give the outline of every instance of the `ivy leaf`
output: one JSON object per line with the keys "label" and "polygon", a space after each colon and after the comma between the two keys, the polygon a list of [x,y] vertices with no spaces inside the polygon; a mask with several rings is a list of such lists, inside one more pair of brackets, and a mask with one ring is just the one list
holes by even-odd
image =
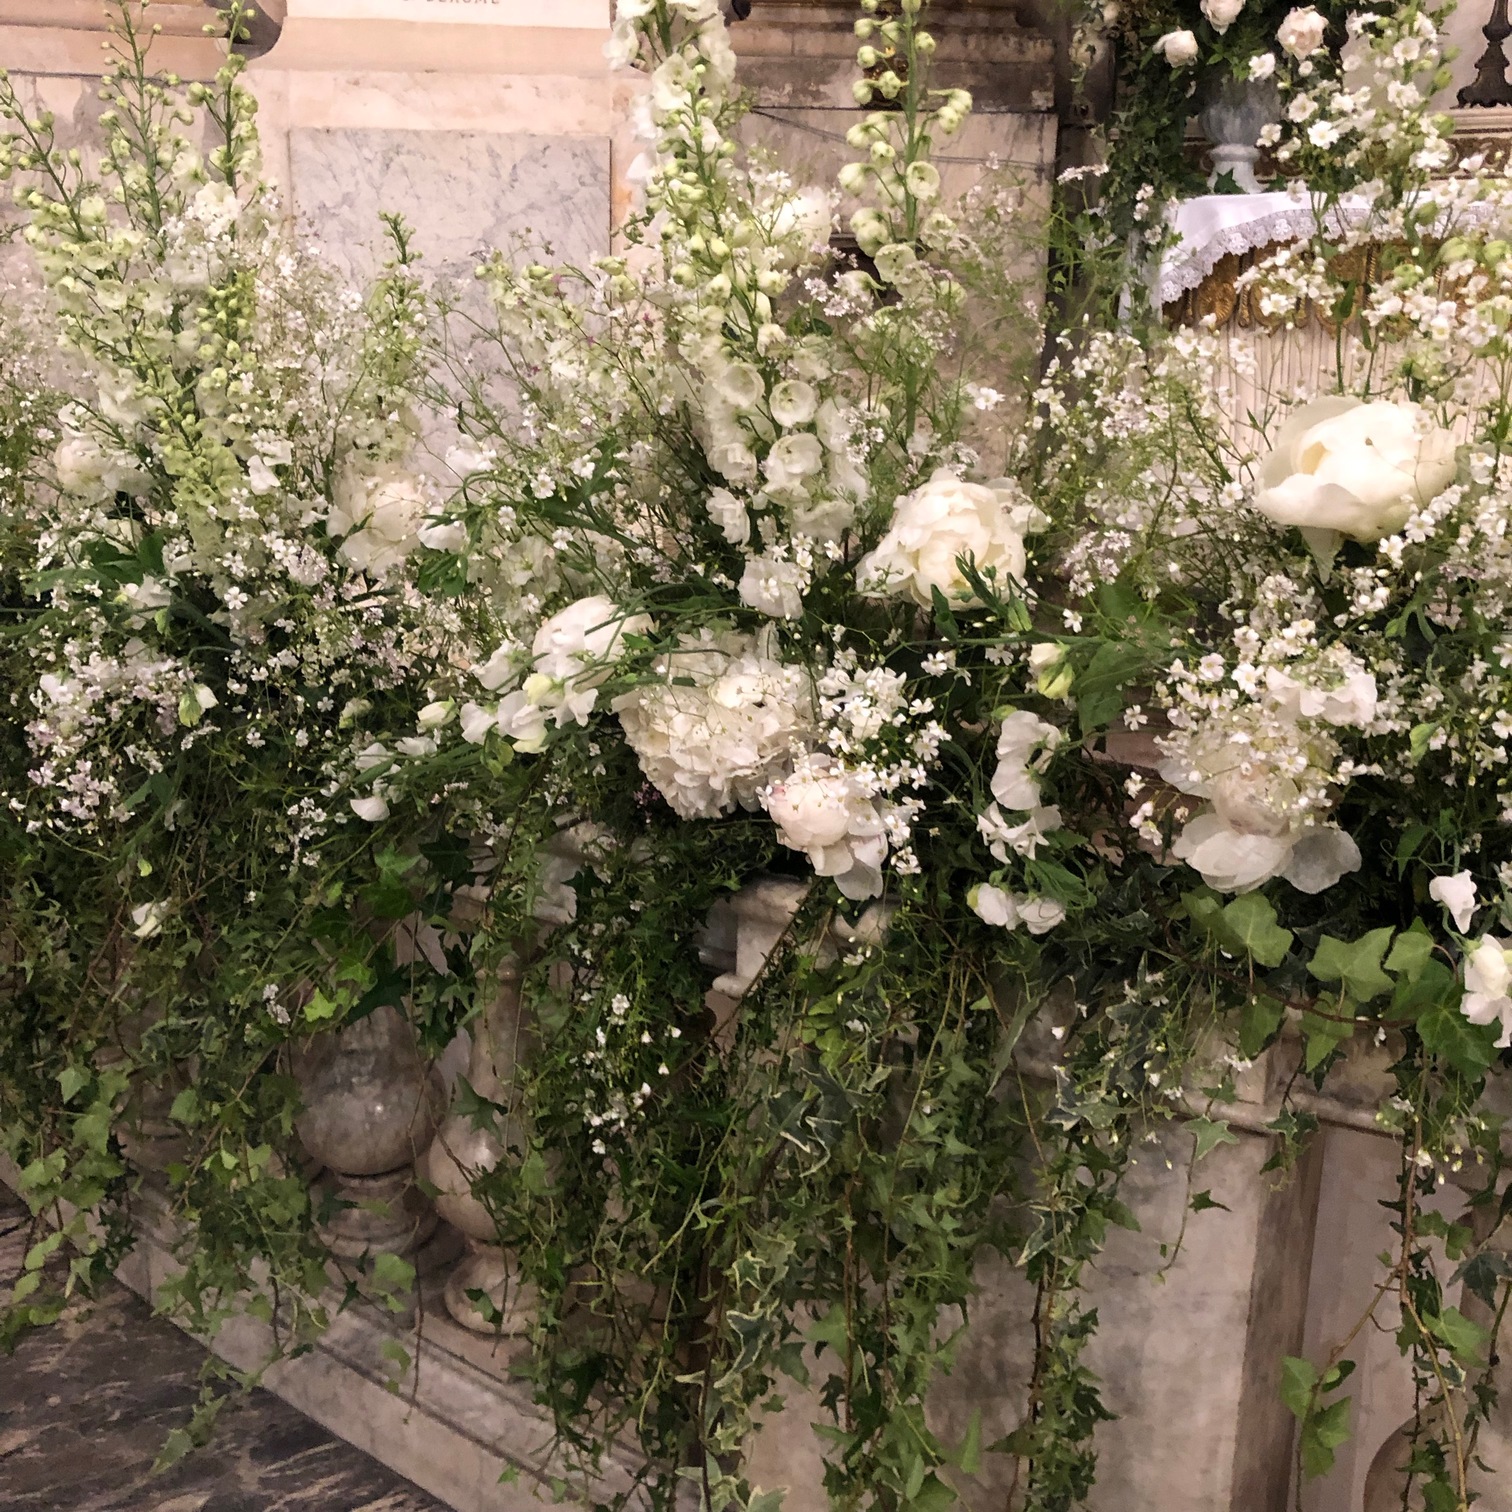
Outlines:
{"label": "ivy leaf", "polygon": [[1239,1141],[1225,1122],[1202,1117],[1188,1120],[1187,1128],[1195,1137],[1194,1160],[1200,1160],[1221,1144],[1237,1145]]}
{"label": "ivy leaf", "polygon": [[1326,1474],[1333,1466],[1336,1457],[1335,1450],[1350,1438],[1351,1430],[1349,1420],[1352,1398],[1345,1397],[1316,1413],[1304,1423],[1300,1444],[1302,1465],[1306,1476],[1313,1478]]}
{"label": "ivy leaf", "polygon": [[1386,958],[1384,964],[1387,970],[1413,983],[1417,982],[1433,954],[1434,939],[1420,920],[1415,920],[1410,928],[1399,935]]}
{"label": "ivy leaf", "polygon": [[1429,1331],[1450,1349],[1457,1362],[1468,1368],[1483,1367],[1486,1363],[1481,1354],[1482,1348],[1490,1337],[1488,1331],[1462,1314],[1457,1308],[1449,1307],[1436,1316],[1430,1315],[1424,1319]]}
{"label": "ivy leaf", "polygon": [[980,1408],[975,1408],[969,1419],[965,1435],[955,1460],[956,1464],[964,1473],[974,1475],[979,1473],[982,1460],[982,1414]]}
{"label": "ivy leaf", "polygon": [[1344,1042],[1351,1038],[1355,1031],[1355,1021],[1342,1013],[1342,1004],[1328,996],[1320,1001],[1337,1011],[1331,1015],[1309,1011],[1303,1013],[1301,1026],[1304,1039],[1304,1069],[1311,1074]]}
{"label": "ivy leaf", "polygon": [[1274,905],[1257,891],[1238,897],[1223,908],[1222,917],[1228,931],[1257,963],[1267,967],[1280,966],[1294,939],[1292,932],[1278,925]]}
{"label": "ivy leaf", "polygon": [[59,1073],[57,1078],[64,1104],[69,1103],[89,1080],[88,1074],[73,1066],[67,1066]]}
{"label": "ivy leaf", "polygon": [[1499,1283],[1512,1278],[1512,1263],[1498,1251],[1486,1251],[1472,1257],[1459,1268],[1452,1279],[1453,1283],[1463,1282],[1467,1290],[1494,1311],[1498,1304],[1497,1292]]}
{"label": "ivy leaf", "polygon": [[1226,1205],[1212,1198],[1210,1190],[1206,1189],[1193,1194],[1190,1201],[1190,1207],[1193,1212],[1201,1212],[1214,1209],[1225,1211],[1231,1211]]}
{"label": "ivy leaf", "polygon": [[1299,1357],[1285,1357],[1282,1362],[1282,1375],[1280,1390],[1283,1401],[1299,1420],[1307,1416],[1318,1381],[1318,1372],[1309,1360]]}
{"label": "ivy leaf", "polygon": [[1457,998],[1441,996],[1420,1013],[1416,1027],[1425,1047],[1432,1055],[1463,1075],[1473,1079],[1485,1073],[1495,1056],[1496,1025],[1475,1026],[1470,1023],[1459,1010]]}
{"label": "ivy leaf", "polygon": [[1285,1005],[1280,999],[1264,995],[1257,995],[1246,1004],[1241,1012],[1239,1038],[1241,1052],[1249,1059],[1255,1059],[1280,1029],[1285,1014]]}
{"label": "ivy leaf", "polygon": [[1355,999],[1366,1002],[1391,990],[1393,983],[1382,968],[1382,957],[1395,931],[1389,926],[1370,931],[1354,942],[1349,942],[1324,934],[1309,966],[1310,973],[1321,981],[1339,981]]}

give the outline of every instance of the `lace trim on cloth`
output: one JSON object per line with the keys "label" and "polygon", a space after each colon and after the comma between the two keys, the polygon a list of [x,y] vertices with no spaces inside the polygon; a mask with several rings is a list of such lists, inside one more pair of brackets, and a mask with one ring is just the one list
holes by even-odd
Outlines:
{"label": "lace trim on cloth", "polygon": [[[1226,254],[1242,255],[1277,242],[1292,242],[1312,237],[1319,227],[1313,206],[1284,192],[1245,196],[1221,195],[1203,196],[1180,203],[1172,220],[1179,241],[1163,257],[1157,272],[1156,289],[1158,303],[1167,305],[1201,284]],[[1362,214],[1351,215],[1343,204],[1327,213],[1325,231],[1336,235]]]}
{"label": "lace trim on cloth", "polygon": [[[1155,273],[1154,284],[1158,304],[1170,304],[1202,283],[1226,254],[1242,255],[1276,243],[1288,243],[1310,238],[1321,228],[1313,204],[1289,192],[1270,192],[1253,195],[1202,195],[1176,205],[1170,221],[1178,240],[1164,255]],[[1373,212],[1372,202],[1363,196],[1345,197],[1323,214],[1321,231],[1334,238],[1365,223]],[[1466,226],[1483,224],[1492,216],[1488,205],[1462,204],[1444,207],[1434,225],[1441,231],[1451,218]]]}

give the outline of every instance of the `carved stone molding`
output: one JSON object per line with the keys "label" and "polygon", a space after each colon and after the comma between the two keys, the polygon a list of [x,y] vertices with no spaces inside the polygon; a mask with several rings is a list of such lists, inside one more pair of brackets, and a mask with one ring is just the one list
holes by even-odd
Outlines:
{"label": "carved stone molding", "polygon": [[[0,0],[0,62],[12,73],[45,76],[98,76],[108,62],[110,12],[103,0]],[[207,27],[223,30],[222,18],[209,0],[150,0],[142,19],[144,35],[153,27],[161,29],[152,40],[148,55],[156,68],[191,79],[212,77],[224,55],[224,44],[206,32]]]}

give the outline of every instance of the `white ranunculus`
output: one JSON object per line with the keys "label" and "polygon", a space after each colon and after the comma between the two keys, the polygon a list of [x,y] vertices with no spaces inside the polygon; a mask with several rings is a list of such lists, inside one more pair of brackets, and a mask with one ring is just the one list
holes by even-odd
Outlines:
{"label": "white ranunculus", "polygon": [[750,516],[745,502],[724,488],[714,488],[706,501],[706,509],[710,517],[721,530],[727,542],[734,545],[743,545],[749,540],[751,532]]}
{"label": "white ranunculus", "polygon": [[876,896],[882,891],[881,867],[888,850],[885,820],[853,774],[813,759],[766,792],[763,800],[785,846],[805,852],[817,875],[834,878],[843,895],[856,901]]}
{"label": "white ranunculus", "polygon": [[1300,527],[1316,551],[1334,549],[1340,536],[1373,543],[1399,530],[1416,507],[1431,500],[1452,482],[1456,469],[1456,444],[1451,433],[1440,427],[1418,406],[1381,401],[1368,403],[1345,396],[1325,396],[1300,407],[1287,419],[1259,470],[1255,508],[1279,525]]}
{"label": "white ranunculus", "polygon": [[1201,0],[1201,11],[1215,31],[1221,34],[1225,33],[1243,10],[1246,0]]}
{"label": "white ranunculus", "polygon": [[1496,1043],[1499,1049],[1512,1046],[1512,960],[1503,941],[1488,935],[1466,954],[1464,965],[1465,992],[1460,1009],[1471,1023],[1480,1025],[1501,1021],[1502,1032]]}
{"label": "white ranunculus", "polygon": [[1469,929],[1478,906],[1477,890],[1471,872],[1464,870],[1452,875],[1432,878],[1428,889],[1430,897],[1445,907],[1453,919],[1456,930],[1463,935]]}
{"label": "white ranunculus", "polygon": [[328,535],[343,542],[337,554],[357,570],[381,576],[401,563],[418,543],[418,530],[430,507],[425,484],[419,476],[394,464],[369,471],[347,468],[336,483],[335,500],[326,518]]}
{"label": "white ranunculus", "polygon": [[897,501],[888,531],[874,549],[857,566],[857,583],[863,593],[877,597],[908,596],[925,608],[933,606],[932,589],[937,589],[951,602],[969,606],[978,602],[958,563],[963,558],[973,559],[983,577],[995,573],[998,585],[1006,590],[1009,579],[1022,582],[1027,568],[1025,535],[1044,526],[1044,516],[1025,500],[1018,486],[1004,479],[987,485],[968,483],[951,470],[942,467],[926,484]]}
{"label": "white ranunculus", "polygon": [[998,765],[991,782],[991,790],[998,803],[1011,810],[1029,810],[1039,807],[1040,786],[1036,773],[1045,771],[1053,752],[1062,741],[1062,731],[1027,710],[1015,710],[1004,717],[997,744]]}
{"label": "white ranunculus", "polygon": [[1199,53],[1199,47],[1194,33],[1187,29],[1180,29],[1162,35],[1154,45],[1154,50],[1162,55],[1167,63],[1173,68],[1187,65],[1195,61]]}
{"label": "white ranunculus", "polygon": [[809,581],[809,572],[795,562],[779,560],[766,556],[757,556],[748,560],[739,585],[741,603],[775,619],[796,619],[803,613],[803,595]]}
{"label": "white ranunculus", "polygon": [[819,406],[818,396],[811,385],[801,380],[793,379],[779,383],[773,390],[769,400],[772,417],[778,424],[787,429],[805,425],[815,419]]}
{"label": "white ranunculus", "polygon": [[1291,10],[1279,26],[1276,36],[1279,44],[1289,55],[1299,60],[1305,59],[1321,48],[1327,27],[1326,21],[1315,8],[1309,6]]}

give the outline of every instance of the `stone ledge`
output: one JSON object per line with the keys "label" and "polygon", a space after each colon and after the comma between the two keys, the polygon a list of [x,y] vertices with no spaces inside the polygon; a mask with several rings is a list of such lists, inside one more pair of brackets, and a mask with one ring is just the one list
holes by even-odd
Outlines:
{"label": "stone ledge", "polygon": [[[285,1402],[460,1512],[538,1512],[566,1470],[552,1456],[553,1424],[510,1371],[526,1347],[519,1341],[473,1334],[450,1321],[441,1303],[442,1271],[422,1276],[416,1319],[412,1324],[363,1304],[338,1312],[342,1291],[334,1289],[326,1298],[332,1324],[309,1353],[271,1367],[260,1383]],[[116,1273],[121,1282],[151,1305],[163,1283],[180,1270],[174,1251],[186,1238],[161,1192],[144,1185],[133,1202],[138,1242]],[[202,1343],[238,1370],[256,1370],[274,1353],[272,1328],[242,1316]],[[610,1467],[594,1497],[626,1489],[634,1473],[634,1461],[627,1455]],[[397,1342],[414,1362],[396,1390],[390,1387],[395,1368],[382,1351]],[[0,1154],[0,1182],[17,1191],[19,1170]],[[555,1504],[576,1512],[586,1503],[567,1499]]]}

